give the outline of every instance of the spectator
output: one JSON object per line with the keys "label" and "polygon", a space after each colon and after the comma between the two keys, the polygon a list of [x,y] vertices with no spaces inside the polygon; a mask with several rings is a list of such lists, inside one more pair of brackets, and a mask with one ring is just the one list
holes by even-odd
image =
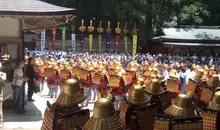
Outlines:
{"label": "spectator", "polygon": [[13,91],[13,95],[14,111],[17,113],[25,113],[25,111],[22,106],[22,97],[23,87],[22,85],[24,81],[26,81],[26,78],[25,80],[23,72],[22,68],[24,67],[25,63],[26,62],[22,61],[18,63],[20,64],[15,68],[13,75],[12,86]]}
{"label": "spectator", "polygon": [[33,66],[34,62],[34,58],[30,57],[28,60],[28,65],[26,67],[26,76],[28,79],[28,101],[34,101],[32,98],[35,88],[35,84],[34,86],[35,82],[36,74]]}

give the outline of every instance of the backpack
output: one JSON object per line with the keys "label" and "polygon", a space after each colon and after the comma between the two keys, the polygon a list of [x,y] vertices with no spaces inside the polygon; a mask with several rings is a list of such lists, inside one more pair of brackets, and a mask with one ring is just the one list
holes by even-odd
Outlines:
{"label": "backpack", "polygon": [[11,81],[12,82],[14,78],[14,70],[17,68],[13,68],[15,69],[12,69],[9,73],[7,77],[8,81]]}

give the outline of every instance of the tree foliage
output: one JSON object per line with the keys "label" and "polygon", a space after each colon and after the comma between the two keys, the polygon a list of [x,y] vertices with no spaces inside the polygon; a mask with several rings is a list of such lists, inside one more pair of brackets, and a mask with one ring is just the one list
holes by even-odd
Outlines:
{"label": "tree foliage", "polygon": [[76,8],[76,25],[80,26],[82,18],[87,22],[86,24],[88,25],[90,20],[94,21],[95,26],[99,26],[99,21],[103,21],[103,27],[105,28],[107,25],[107,21],[111,21],[112,25],[111,28],[116,28],[117,22],[121,22],[121,28],[127,23],[130,30],[132,29],[135,23],[137,23],[137,27],[139,31],[139,35],[141,40],[145,40],[151,37],[152,31],[154,35],[159,31],[161,26],[168,25],[219,25],[220,21],[220,0],[61,0],[44,0],[47,2],[58,5],[72,8]]}

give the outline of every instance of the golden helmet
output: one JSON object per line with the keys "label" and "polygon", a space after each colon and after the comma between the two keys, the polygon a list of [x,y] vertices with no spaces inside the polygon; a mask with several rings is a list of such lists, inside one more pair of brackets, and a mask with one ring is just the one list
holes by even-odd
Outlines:
{"label": "golden helmet", "polygon": [[116,112],[114,108],[113,102],[110,100],[106,98],[102,98],[98,100],[97,100],[94,105],[94,111],[93,115],[86,123],[83,128],[85,130],[123,130],[124,124],[123,120],[119,117],[119,113]]}
{"label": "golden helmet", "polygon": [[183,93],[187,95],[191,98],[194,99],[195,95],[192,91],[186,90],[188,91],[186,91]]}
{"label": "golden helmet", "polygon": [[150,98],[144,90],[142,86],[136,85],[134,86],[132,86],[131,89],[128,94],[127,100],[133,104],[136,105],[146,105],[150,102]]}
{"label": "golden helmet", "polygon": [[214,92],[220,91],[220,87],[216,87],[214,90]]}
{"label": "golden helmet", "polygon": [[212,78],[211,76],[207,81],[207,85],[211,87],[215,87],[214,88],[219,86],[219,79],[218,75],[214,74],[213,76],[212,74]]}
{"label": "golden helmet", "polygon": [[214,93],[213,99],[209,104],[209,109],[216,110],[216,111],[220,111],[220,91],[218,91]]}
{"label": "golden helmet", "polygon": [[71,79],[66,80],[63,87],[63,91],[58,97],[56,101],[60,106],[69,106],[76,105],[82,102],[86,99],[86,97],[82,88],[80,88],[80,84],[81,86],[79,79],[75,77],[74,77]]}
{"label": "golden helmet", "polygon": [[195,116],[193,103],[192,102],[192,97],[191,99],[188,95],[184,94],[179,94],[181,95],[178,95],[176,99],[174,104],[169,107],[165,110],[165,113],[168,115],[176,117],[184,117]]}
{"label": "golden helmet", "polygon": [[137,85],[143,86],[144,84],[144,78],[141,76],[140,75],[137,79]]}
{"label": "golden helmet", "polygon": [[196,73],[194,77],[195,80],[200,81],[204,79],[202,79],[204,74],[203,69],[198,69],[196,72]]}
{"label": "golden helmet", "polygon": [[177,71],[174,69],[172,69],[169,74],[169,77],[172,78],[176,79],[177,77],[176,73],[177,75]]}
{"label": "golden helmet", "polygon": [[161,87],[159,79],[154,78],[154,79],[151,80],[150,85],[147,89],[146,91],[154,96],[158,96],[164,92],[163,88]]}

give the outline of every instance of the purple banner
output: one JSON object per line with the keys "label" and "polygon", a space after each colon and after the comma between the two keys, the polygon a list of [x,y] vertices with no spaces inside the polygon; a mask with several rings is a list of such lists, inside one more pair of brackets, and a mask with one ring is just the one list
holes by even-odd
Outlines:
{"label": "purple banner", "polygon": [[81,33],[80,37],[81,49],[81,53],[82,51],[82,50],[84,42],[84,35],[85,34]]}
{"label": "purple banner", "polygon": [[110,35],[107,35],[106,40],[106,52],[109,52],[110,46]]}

